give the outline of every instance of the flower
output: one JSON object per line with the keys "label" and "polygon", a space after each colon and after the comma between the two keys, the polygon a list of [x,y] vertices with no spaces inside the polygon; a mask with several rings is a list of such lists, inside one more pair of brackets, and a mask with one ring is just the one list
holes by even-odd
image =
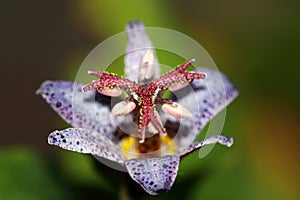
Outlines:
{"label": "flower", "polygon": [[[220,135],[214,135],[197,142],[192,142],[204,127],[213,117],[234,100],[238,92],[225,75],[215,70],[209,69],[203,69],[192,72],[185,71],[188,66],[192,64],[193,60],[188,61],[170,72],[158,78],[160,69],[154,49],[146,34],[142,22],[135,21],[128,24],[126,28],[128,35],[128,42],[125,59],[125,69],[126,79],[110,73],[89,71],[91,75],[96,76],[101,79],[85,85],[76,82],[60,81],[45,81],[37,91],[63,119],[74,128],[53,131],[48,138],[48,143],[68,150],[95,155],[112,161],[126,168],[131,178],[141,185],[148,194],[156,195],[163,190],[170,190],[176,178],[181,158],[206,145],[218,143],[230,147],[234,139]],[[177,97],[162,98],[166,90],[172,91]],[[119,101],[111,108],[109,101],[113,97]],[[129,96],[124,99],[119,98],[123,91]],[[119,128],[121,123],[124,128]],[[188,91],[189,86],[192,90]]]}

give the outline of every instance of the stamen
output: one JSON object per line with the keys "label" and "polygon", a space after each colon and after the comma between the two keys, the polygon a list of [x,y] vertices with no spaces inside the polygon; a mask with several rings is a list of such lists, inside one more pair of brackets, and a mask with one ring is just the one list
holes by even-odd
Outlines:
{"label": "stamen", "polygon": [[146,126],[143,126],[143,124],[139,132],[139,143],[144,143],[145,140]]}
{"label": "stamen", "polygon": [[162,135],[166,135],[167,133],[165,129],[163,128],[163,124],[159,115],[157,111],[155,110],[154,109],[153,114],[150,119],[151,121],[151,122],[158,132],[162,134]]}
{"label": "stamen", "polygon": [[125,100],[123,101],[122,101],[116,104],[112,109],[112,114],[118,116],[122,116],[128,114],[134,110],[136,106],[136,104],[134,102],[126,100]]}
{"label": "stamen", "polygon": [[117,88],[102,88],[104,89],[100,88],[97,88],[97,91],[102,94],[113,97],[117,97],[121,95],[122,94],[122,90]]}
{"label": "stamen", "polygon": [[154,58],[154,54],[152,50],[148,50],[142,59],[140,65],[140,76],[139,78],[142,82],[145,79],[150,79],[154,76],[155,70]]}
{"label": "stamen", "polygon": [[167,113],[177,118],[188,118],[192,116],[192,113],[187,109],[181,105],[176,102],[171,103],[173,104],[169,104],[167,103],[162,105],[162,110]]}

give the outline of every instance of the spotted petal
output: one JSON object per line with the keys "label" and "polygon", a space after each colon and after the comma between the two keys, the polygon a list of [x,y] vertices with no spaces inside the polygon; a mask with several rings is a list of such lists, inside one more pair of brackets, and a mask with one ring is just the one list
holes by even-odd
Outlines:
{"label": "spotted petal", "polygon": [[[158,62],[155,51],[150,40],[147,35],[145,31],[143,23],[139,21],[133,21],[126,26],[126,30],[128,35],[128,41],[126,50],[125,61],[125,76],[133,81],[138,82],[140,77],[144,77],[148,76],[144,74],[139,74],[141,73],[140,68],[141,63],[145,55],[149,54],[149,50],[152,50],[153,56],[153,65],[147,66],[151,68],[152,69],[147,69],[145,73],[149,74],[149,71],[153,71],[154,77],[158,77],[160,74],[160,69],[158,63]],[[145,80],[141,80],[139,81],[144,81]]]}
{"label": "spotted petal", "polygon": [[124,164],[124,158],[119,148],[114,144],[105,136],[96,132],[91,131],[84,129],[73,128],[69,128],[64,130],[58,131],[57,130],[51,133],[48,138],[48,142],[49,144],[58,146],[64,149],[82,153],[90,154],[102,157],[116,162],[120,164]]}
{"label": "spotted petal", "polygon": [[[177,137],[175,137],[175,142],[180,146],[185,146],[190,144],[198,135],[207,123],[238,96],[238,91],[225,75],[218,71],[211,69],[200,69],[199,72],[203,72],[207,74],[207,78],[205,79],[194,80],[191,84],[192,90],[189,91],[185,88],[175,92],[176,96],[179,100],[179,103],[188,109],[188,110],[193,111],[192,117],[182,120],[180,128]],[[178,119],[171,118],[169,117],[168,119],[173,122],[178,122]]]}
{"label": "spotted petal", "polygon": [[97,101],[95,101],[95,92],[93,91],[82,92],[81,89],[83,85],[78,83],[63,81],[45,81],[38,90],[37,93],[41,95],[50,105],[65,121],[71,125],[76,128],[83,128],[103,134],[111,140],[115,139],[113,134],[116,129],[112,115],[109,107],[106,102],[108,97],[97,93]]}
{"label": "spotted petal", "polygon": [[157,158],[137,159],[133,159],[125,161],[126,167],[131,177],[144,188],[146,192],[152,195],[157,195],[160,191],[165,190],[170,190],[176,178],[180,159],[178,156],[165,156],[163,157]]}

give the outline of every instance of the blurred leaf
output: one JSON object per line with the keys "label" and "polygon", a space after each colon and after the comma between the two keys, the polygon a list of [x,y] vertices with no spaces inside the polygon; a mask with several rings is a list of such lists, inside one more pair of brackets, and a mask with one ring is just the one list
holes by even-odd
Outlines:
{"label": "blurred leaf", "polygon": [[77,8],[80,13],[82,18],[84,17],[85,23],[90,25],[89,27],[94,35],[103,35],[110,36],[117,33],[124,31],[125,24],[133,20],[140,20],[144,22],[146,26],[157,26],[166,27],[170,26],[171,22],[174,22],[174,25],[178,26],[177,16],[173,9],[169,9],[168,3],[159,0],[145,1],[133,0],[124,2],[119,0],[113,2],[108,0],[94,1],[89,0],[85,1],[78,1]]}
{"label": "blurred leaf", "polygon": [[90,156],[85,154],[81,154],[68,151],[63,151],[59,150],[61,155],[60,160],[61,171],[64,175],[66,179],[74,184],[86,187],[89,186],[99,190],[99,189],[113,191],[113,188],[106,182],[105,178],[101,172],[98,173],[97,169],[94,163],[99,161],[93,161],[94,158]]}
{"label": "blurred leaf", "polygon": [[220,171],[216,172],[209,177],[205,180],[199,180],[199,183],[192,185],[192,192],[189,194],[187,199],[217,199],[215,200],[224,199],[238,200],[243,199],[247,200],[258,199],[281,199],[277,192],[264,187],[256,180],[253,176],[252,170],[246,167],[240,166],[226,171]]}
{"label": "blurred leaf", "polygon": [[0,199],[6,200],[7,199],[12,200],[16,200],[20,199],[24,200],[57,199],[74,199],[70,190],[57,180],[55,175],[46,161],[41,156],[34,152],[26,149],[10,149],[0,151]]}

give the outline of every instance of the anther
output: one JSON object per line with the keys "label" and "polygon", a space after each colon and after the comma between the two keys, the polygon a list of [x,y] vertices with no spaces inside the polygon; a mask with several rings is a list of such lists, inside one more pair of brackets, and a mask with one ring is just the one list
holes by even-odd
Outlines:
{"label": "anther", "polygon": [[177,118],[188,118],[192,116],[192,113],[187,109],[181,105],[176,102],[172,102],[171,104],[167,103],[163,104],[162,106],[162,110],[167,113]]}

